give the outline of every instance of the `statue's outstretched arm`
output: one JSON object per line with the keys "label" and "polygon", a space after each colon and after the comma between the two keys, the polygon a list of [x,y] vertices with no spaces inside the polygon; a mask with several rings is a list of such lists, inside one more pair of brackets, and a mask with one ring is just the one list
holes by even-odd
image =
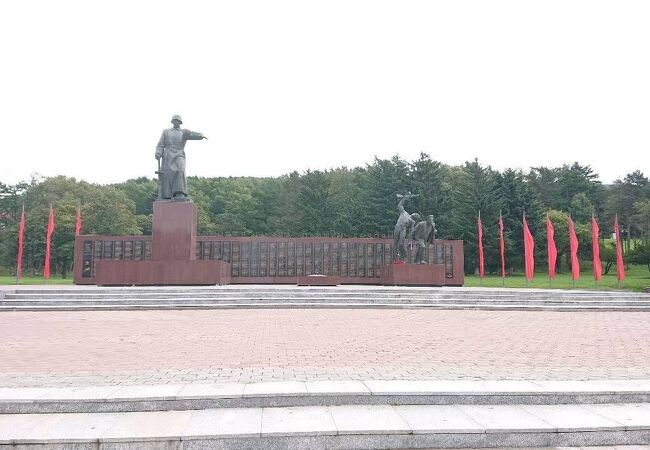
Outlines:
{"label": "statue's outstretched arm", "polygon": [[404,198],[403,196],[398,204],[398,210],[400,213],[405,212],[404,206],[403,206],[405,201],[407,197],[405,195]]}
{"label": "statue's outstretched arm", "polygon": [[184,136],[186,140],[199,140],[206,139],[208,138],[201,133],[185,129],[182,131],[184,132]]}

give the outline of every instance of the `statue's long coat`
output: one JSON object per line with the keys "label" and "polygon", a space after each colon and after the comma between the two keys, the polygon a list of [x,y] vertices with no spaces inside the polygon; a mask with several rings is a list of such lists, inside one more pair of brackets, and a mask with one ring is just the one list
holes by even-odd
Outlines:
{"label": "statue's long coat", "polygon": [[187,140],[199,140],[203,139],[203,134],[184,129],[169,128],[164,130],[156,147],[156,157],[161,157],[161,164],[160,187],[161,197],[167,199],[172,198],[177,194],[187,195],[187,188],[185,170],[186,165],[184,148]]}

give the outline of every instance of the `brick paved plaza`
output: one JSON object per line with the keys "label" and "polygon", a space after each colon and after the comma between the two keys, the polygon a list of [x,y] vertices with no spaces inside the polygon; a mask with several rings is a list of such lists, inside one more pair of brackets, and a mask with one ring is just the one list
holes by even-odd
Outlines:
{"label": "brick paved plaza", "polygon": [[78,312],[7,312],[0,314],[0,386],[58,386],[72,384],[150,384],[195,382],[336,379],[617,379],[650,378],[650,317],[647,313],[621,312],[501,312],[479,311],[298,309],[259,310],[203,310]]}

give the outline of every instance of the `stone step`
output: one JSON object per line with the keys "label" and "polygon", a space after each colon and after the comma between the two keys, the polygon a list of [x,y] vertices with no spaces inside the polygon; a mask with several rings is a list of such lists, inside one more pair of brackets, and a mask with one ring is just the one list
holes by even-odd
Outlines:
{"label": "stone step", "polygon": [[124,298],[115,296],[101,298],[69,298],[65,297],[24,299],[20,298],[6,298],[0,301],[0,305],[7,306],[50,305],[83,305],[130,304],[153,303],[157,304],[190,302],[195,304],[210,303],[250,303],[254,302],[299,303],[305,302],[312,303],[324,302],[330,303],[437,303],[476,304],[480,303],[509,304],[516,303],[534,305],[588,305],[639,306],[650,305],[650,301],[621,299],[586,299],[565,298],[544,300],[540,299],[510,298],[495,299],[491,298],[474,299],[462,298],[427,298],[403,297],[399,298],[379,297],[307,297],[298,296],[280,297],[259,297],[255,296],[243,297],[210,296],[196,297],[192,296],[164,297],[137,297],[133,296]]}
{"label": "stone step", "polygon": [[183,411],[103,413],[19,414],[0,415],[0,444],[15,449],[45,448],[50,449],[176,449],[303,449],[324,448],[335,449],[505,447],[583,446],[592,445],[650,445],[650,405],[642,403],[567,405],[356,405],[268,408],[224,408]]}
{"label": "stone step", "polygon": [[0,388],[0,414],[22,414],[155,411],[220,408],[281,407],[358,405],[449,405],[454,404],[479,405],[553,404],[650,403],[650,380],[526,381],[412,380],[368,380],[364,381],[286,381],[280,382],[161,385],[105,386],[83,386],[56,388]]}
{"label": "stone step", "polygon": [[561,311],[566,312],[583,311],[605,311],[638,312],[650,311],[650,304],[639,306],[633,306],[619,305],[608,303],[596,305],[571,305],[559,304],[531,305],[524,303],[518,303],[506,304],[493,302],[455,303],[393,303],[356,302],[255,302],[221,303],[197,303],[189,300],[188,302],[150,303],[124,304],[125,303],[78,305],[40,305],[36,304],[5,306],[0,305],[0,312],[5,311],[64,311],[159,310],[170,310],[193,309],[207,310],[214,309],[424,309],[459,310],[514,311]]}

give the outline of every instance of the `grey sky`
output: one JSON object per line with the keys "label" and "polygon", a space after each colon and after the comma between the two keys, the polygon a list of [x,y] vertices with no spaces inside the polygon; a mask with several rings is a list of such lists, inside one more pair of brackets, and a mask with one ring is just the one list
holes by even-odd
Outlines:
{"label": "grey sky", "polygon": [[95,182],[112,182],[138,176],[155,176],[154,144],[174,113],[182,114],[186,127],[204,133],[211,139],[187,144],[189,176],[281,175],[290,171],[360,165],[398,153],[409,160],[423,151],[444,162],[457,165],[474,157],[497,168],[559,165],[577,160],[594,168],[607,183],[638,168],[650,176],[650,1],[643,1],[396,1],[172,1],[20,1],[3,3],[0,25],[3,46],[0,76],[0,119],[3,126],[2,153],[11,156],[0,165],[0,182],[27,180],[32,172],[48,175],[64,174]]}

